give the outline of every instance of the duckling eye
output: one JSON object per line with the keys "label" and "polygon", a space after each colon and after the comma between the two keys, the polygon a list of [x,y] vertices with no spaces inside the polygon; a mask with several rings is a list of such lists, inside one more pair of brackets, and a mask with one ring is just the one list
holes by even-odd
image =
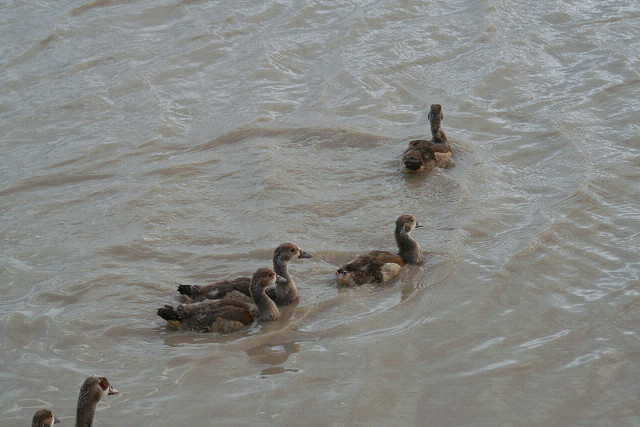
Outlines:
{"label": "duckling eye", "polygon": [[294,253],[295,251],[294,247],[293,249],[292,247],[290,250],[291,253]]}

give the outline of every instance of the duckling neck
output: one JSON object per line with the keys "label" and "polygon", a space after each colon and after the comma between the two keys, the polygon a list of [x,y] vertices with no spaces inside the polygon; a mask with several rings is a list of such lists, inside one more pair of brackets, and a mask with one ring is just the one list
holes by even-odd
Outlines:
{"label": "duckling neck", "polygon": [[396,229],[395,236],[399,251],[398,253],[403,260],[407,263],[411,263],[415,264],[421,262],[423,258],[422,257],[421,249],[418,243],[410,237],[408,233],[404,229],[404,227],[400,227]]}
{"label": "duckling neck", "polygon": [[435,142],[447,142],[447,138],[445,134],[442,129],[439,121],[433,121],[431,124],[432,141]]}
{"label": "duckling neck", "polygon": [[282,260],[278,258],[274,258],[274,271],[279,275],[286,279],[288,281],[285,283],[276,283],[276,288],[282,290],[291,289],[295,289],[295,285],[293,280],[289,273],[288,268],[288,262]]}
{"label": "duckling neck", "polygon": [[274,319],[279,317],[279,312],[276,305],[266,294],[265,290],[263,288],[257,289],[253,286],[250,290],[251,296],[257,308],[256,317],[260,320]]}
{"label": "duckling neck", "polygon": [[95,409],[99,399],[99,397],[96,399],[94,395],[88,394],[82,394],[79,398],[78,402],[76,418],[76,427],[92,427],[95,413]]}

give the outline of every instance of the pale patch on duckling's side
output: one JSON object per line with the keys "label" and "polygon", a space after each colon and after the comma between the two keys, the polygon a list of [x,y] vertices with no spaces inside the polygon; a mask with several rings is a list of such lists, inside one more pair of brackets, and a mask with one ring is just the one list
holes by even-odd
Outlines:
{"label": "pale patch on duckling's side", "polygon": [[176,320],[167,320],[167,324],[175,328],[180,328],[180,322]]}
{"label": "pale patch on duckling's side", "polygon": [[[182,296],[185,302],[188,303],[193,303],[196,301],[193,298],[185,294],[182,294]],[[186,286],[184,285],[179,285],[182,286]]]}
{"label": "pale patch on duckling's side", "polygon": [[401,265],[394,263],[386,263],[381,267],[381,271],[383,276],[383,282],[385,282],[396,276],[400,271],[402,267]]}
{"label": "pale patch on duckling's side", "polygon": [[435,159],[436,163],[436,166],[441,167],[441,168],[446,166],[450,161],[452,156],[452,154],[449,150],[449,152],[434,152]]}

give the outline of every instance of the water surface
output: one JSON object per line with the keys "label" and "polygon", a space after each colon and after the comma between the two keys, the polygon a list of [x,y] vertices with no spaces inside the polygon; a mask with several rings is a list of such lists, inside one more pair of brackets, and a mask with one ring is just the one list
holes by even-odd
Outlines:
{"label": "water surface", "polygon": [[[640,301],[639,218],[640,7],[634,1],[538,2],[460,1],[356,2],[337,4],[317,1],[211,2],[11,1],[3,7],[0,52],[0,325],[0,379],[0,425],[25,425],[37,409],[50,406],[66,426],[73,421],[78,390],[87,374],[106,375],[121,393],[99,403],[96,425],[522,425],[640,425],[640,348],[638,322]],[[178,303],[177,283],[198,284],[249,273],[270,263],[273,248],[290,240],[315,257],[290,264],[301,301],[282,309],[282,319],[228,335],[185,333],[168,328],[154,312],[165,303]],[[410,212],[427,226],[412,233],[425,252],[425,265],[407,267],[390,283],[353,289],[336,286],[332,269],[366,250],[394,250],[393,229],[396,216]],[[431,102],[444,106],[443,126],[455,149],[451,166],[424,176],[403,176],[397,160],[409,141],[428,133],[427,113]]]}

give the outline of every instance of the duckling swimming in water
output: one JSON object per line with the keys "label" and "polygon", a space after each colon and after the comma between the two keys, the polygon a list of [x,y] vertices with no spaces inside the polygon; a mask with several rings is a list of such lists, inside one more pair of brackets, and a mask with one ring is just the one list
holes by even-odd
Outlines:
{"label": "duckling swimming in water", "polygon": [[[76,427],[91,427],[93,424],[96,407],[101,398],[107,395],[111,395],[118,394],[118,390],[113,387],[106,378],[93,375],[86,378],[80,390],[77,403],[76,423]],[[32,427],[51,427],[55,424],[60,423],[60,419],[54,416],[53,412],[48,409],[40,409],[34,415],[32,419]]]}
{"label": "duckling swimming in water", "polygon": [[89,427],[93,425],[95,410],[98,403],[103,396],[118,394],[118,391],[109,382],[106,377],[100,377],[93,375],[86,378],[80,390],[77,404],[76,427]]}
{"label": "duckling swimming in water", "polygon": [[39,409],[34,415],[32,419],[32,427],[52,427],[56,423],[60,423],[60,420],[56,417],[54,415],[52,411],[48,409]]}
{"label": "duckling swimming in water", "polygon": [[208,332],[213,331],[227,333],[235,331],[249,325],[255,320],[265,321],[276,320],[280,317],[280,313],[275,303],[267,296],[265,289],[279,281],[283,284],[286,279],[277,275],[274,271],[268,268],[259,268],[252,277],[250,284],[250,294],[256,307],[254,308],[242,301],[228,298],[215,300],[207,299],[201,302],[180,305],[175,308],[167,304],[162,308],[158,309],[157,314],[164,319],[171,325],[181,329],[202,332]]}
{"label": "duckling swimming in water", "polygon": [[415,140],[410,142],[408,147],[402,155],[401,160],[402,171],[406,173],[419,173],[431,170],[434,166],[442,167],[446,166],[449,162],[451,158],[451,149],[446,136],[441,127],[441,122],[443,118],[442,108],[440,104],[432,104],[428,116],[430,122],[432,137],[431,141],[425,140]]}
{"label": "duckling swimming in water", "polygon": [[[274,250],[273,257],[273,264],[275,273],[284,278],[286,282],[277,282],[275,287],[266,289],[267,295],[279,306],[290,304],[298,299],[297,289],[293,280],[288,270],[288,264],[292,259],[307,258],[312,258],[311,254],[302,250],[293,243],[283,243]],[[251,278],[247,277],[242,277],[232,280],[224,280],[216,282],[203,286],[179,285],[178,288],[179,293],[184,295],[192,300],[197,302],[207,299],[233,298],[241,301],[250,302],[243,294],[247,297],[251,295],[249,290]]]}
{"label": "duckling swimming in water", "polygon": [[423,258],[419,244],[409,236],[410,231],[423,226],[410,215],[402,215],[396,220],[395,237],[399,251],[397,255],[386,251],[373,251],[359,256],[354,260],[344,265],[335,271],[336,278],[339,283],[351,286],[357,286],[368,283],[373,284],[385,282],[398,274],[402,266],[408,263],[417,264],[422,262]]}

